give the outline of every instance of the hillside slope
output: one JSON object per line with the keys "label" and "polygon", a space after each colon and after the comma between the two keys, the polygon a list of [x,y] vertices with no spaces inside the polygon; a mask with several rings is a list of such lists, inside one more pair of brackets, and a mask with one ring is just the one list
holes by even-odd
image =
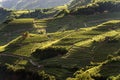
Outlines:
{"label": "hillside slope", "polygon": [[84,71],[83,70],[83,69],[80,70],[75,73],[75,78],[69,78],[66,80],[75,80],[76,79],[85,80],[89,79],[90,80],[108,80],[106,79],[115,80],[119,80],[120,78],[120,73],[119,75],[120,71],[119,68],[120,68],[119,64],[120,66],[120,57],[115,57],[110,59],[109,59],[105,61],[97,66],[87,69]]}
{"label": "hillside slope", "polygon": [[[61,6],[54,8],[45,9],[25,10],[19,10],[21,11],[16,10],[12,12],[11,16],[8,16],[8,20],[4,21],[0,26],[0,75],[0,79],[3,80],[19,80],[17,79],[24,80],[80,80],[120,80],[120,69],[119,71],[120,65],[120,8],[119,4],[120,4],[119,0],[74,0],[68,5]],[[75,2],[79,4],[74,6]],[[13,75],[11,78],[9,74]],[[71,9],[70,6],[73,6]]]}
{"label": "hillside slope", "polygon": [[[76,71],[81,68],[85,68],[85,67],[90,65],[92,63],[90,62],[99,63],[104,62],[110,56],[114,57],[119,56],[119,51],[120,45],[119,47],[120,41],[120,20],[113,20],[104,23],[100,25],[95,26],[88,28],[83,28],[75,30],[70,30],[62,32],[50,33],[46,35],[30,34],[29,35],[29,36],[23,39],[22,36],[14,40],[7,44],[4,48],[4,52],[1,52],[1,56],[4,56],[0,59],[1,63],[1,64],[5,65],[6,63],[12,65],[12,64],[16,64],[13,69],[17,69],[25,67],[28,69],[31,69],[31,68],[36,70],[39,71],[39,66],[41,70],[44,70],[49,74],[56,76],[57,80],[66,80],[64,79],[68,77],[73,75],[72,74]],[[9,59],[6,60],[6,57],[9,56]],[[49,53],[52,49],[52,53],[53,54]],[[63,53],[58,53],[61,51]],[[16,59],[13,59],[17,57],[17,61]],[[27,66],[29,65],[29,68]],[[55,51],[58,50],[57,52]],[[44,53],[43,55],[41,54]],[[67,53],[66,51],[67,49]]]}
{"label": "hillside slope", "polygon": [[[69,5],[68,6],[69,11],[70,9],[70,14],[75,15],[90,15],[103,13],[112,12],[119,12],[120,10],[120,6],[119,8],[120,2],[119,0],[86,0],[86,1],[81,3],[81,1],[77,0],[73,0],[73,2]],[[85,4],[87,5],[81,5],[82,3]]]}
{"label": "hillside slope", "polygon": [[[2,45],[17,37],[23,33],[27,31],[29,31],[35,33],[36,33],[38,27],[39,30],[40,26],[42,31],[42,28],[46,30],[46,33],[54,32],[58,31],[56,32],[62,32],[63,30],[63,32],[67,30],[75,30],[81,28],[85,28],[93,26],[95,26],[102,23],[106,21],[113,20],[115,19],[118,20],[120,19],[120,12],[103,13],[94,15],[83,15],[85,16],[79,15],[66,15],[62,17],[58,18],[52,18],[54,17],[50,18],[40,19],[34,19],[39,16],[41,17],[40,15],[32,16],[31,17],[28,13],[30,12],[27,10],[23,10],[25,11],[13,11],[12,14],[13,14],[17,17],[18,15],[18,19],[14,19],[14,18],[9,20],[9,19],[5,21],[0,26],[1,27],[0,32],[1,30],[0,34],[1,36],[0,45]],[[35,12],[39,13],[39,9],[38,11],[34,11],[30,13],[32,15],[37,14]],[[46,17],[49,17],[55,14],[49,13],[51,14],[45,14],[49,16]],[[13,20],[12,23],[8,21],[10,21]],[[42,14],[42,15],[46,15],[44,14],[46,13]],[[10,28],[10,30],[7,29]],[[32,28],[31,29],[31,30],[28,29]],[[38,32],[37,32],[38,34],[40,33]],[[25,23],[28,22],[30,23]],[[17,24],[16,22],[17,20]],[[29,18],[30,17],[32,18]],[[21,22],[18,22],[19,21]],[[16,26],[17,25],[19,26]]]}
{"label": "hillside slope", "polygon": [[33,19],[29,18],[25,19],[16,19],[12,21],[8,22],[10,21],[5,21],[4,23],[0,25],[1,29],[0,27],[0,37],[1,35],[0,40],[0,44],[2,45],[17,37],[27,31],[34,31],[35,30],[33,22]]}

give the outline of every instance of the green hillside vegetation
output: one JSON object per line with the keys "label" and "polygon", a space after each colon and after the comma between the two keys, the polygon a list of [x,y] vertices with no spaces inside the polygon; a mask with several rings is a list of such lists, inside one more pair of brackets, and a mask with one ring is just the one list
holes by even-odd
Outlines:
{"label": "green hillside vegetation", "polygon": [[120,14],[119,16],[120,12],[109,12],[111,13],[106,13],[91,15],[67,15],[61,18],[52,19],[51,21],[51,19],[49,20],[50,19],[46,20],[47,29],[46,27],[48,33],[49,32],[53,32],[60,31],[61,32],[62,31],[75,29],[84,28],[92,26],[95,26],[102,23],[106,21],[117,19],[119,20],[120,18]]}
{"label": "green hillside vegetation", "polygon": [[[34,72],[30,70],[25,69],[21,69],[13,71],[12,69],[7,67],[8,66],[1,66],[0,69],[0,74],[1,72],[0,79],[7,79],[11,80],[15,79],[19,80],[23,79],[22,80],[55,80],[54,76],[49,75],[44,72],[45,71],[38,72]],[[10,65],[11,67],[13,66],[11,65]],[[24,76],[24,79],[23,78]]]}
{"label": "green hillside vegetation", "polygon": [[119,67],[120,63],[120,57],[115,57],[113,58],[112,58],[108,60],[106,60],[106,61],[102,63],[97,66],[87,69],[82,69],[78,71],[75,73],[74,74],[75,78],[69,78],[66,80],[95,80],[93,79],[98,80],[108,80],[106,79],[111,80],[119,80],[120,78],[120,74],[119,76],[120,70],[119,71],[120,65]]}
{"label": "green hillside vegetation", "polygon": [[[46,24],[47,28],[47,32],[63,31],[65,30],[78,28],[83,27],[93,26],[97,24],[101,23],[105,21],[115,19],[119,19],[119,12],[120,10],[119,5],[119,1],[106,1],[102,2],[104,1],[98,1],[96,0],[94,1],[90,4],[86,3],[86,5],[82,7],[76,8],[69,10],[69,8],[70,4],[67,8],[67,5],[62,6],[55,8],[41,9],[31,10],[17,11],[13,11],[13,14],[11,16],[13,15],[13,18],[35,18],[37,19],[46,18],[47,20]],[[56,17],[62,17],[58,19],[59,18],[53,18]],[[87,14],[92,14],[90,15]],[[111,7],[112,5],[112,9]],[[92,15],[93,14],[95,15]]]}
{"label": "green hillside vegetation", "polygon": [[[120,6],[120,1],[116,0],[104,0],[106,1],[98,0],[93,0],[92,2],[84,6],[82,6],[75,8],[71,9],[70,12],[72,15],[86,15],[84,14],[88,15],[97,14],[103,13],[112,12],[120,11],[120,7],[119,4]],[[71,4],[70,7],[72,6]]]}
{"label": "green hillside vegetation", "polygon": [[[75,46],[71,45],[73,46],[72,49],[69,49],[68,53],[60,58],[58,57],[57,57],[53,59],[46,60],[42,62],[44,64],[45,62],[45,66],[47,64],[48,73],[51,73],[49,74],[55,73],[55,74],[52,75],[55,75],[59,77],[60,78],[66,74],[69,74],[70,74],[71,70],[76,70],[81,67],[81,68],[85,66],[90,64],[91,61],[96,62],[100,62],[106,60],[108,55],[114,55],[114,52],[119,51],[119,46],[117,42],[116,44],[117,40],[114,44],[114,42],[112,43],[111,41],[111,44],[109,43],[104,42],[105,35],[106,36],[115,36],[119,34],[117,31],[117,33],[113,31],[112,32],[104,33],[104,30],[102,35],[101,33],[99,36],[97,32],[95,35],[94,31],[91,35],[91,33],[85,34],[88,36],[94,36],[96,37],[93,37],[89,39],[89,38],[85,40],[85,39],[83,39],[84,41],[81,40],[80,42],[76,42]],[[63,72],[58,73],[57,71],[56,74],[53,70],[55,70],[53,69],[59,70],[59,68],[61,68],[62,66]],[[63,70],[67,68],[67,69],[69,71]],[[54,67],[53,66],[53,65],[59,65]],[[113,50],[113,45],[114,46],[117,46],[115,47],[114,48]],[[85,38],[82,36],[81,36],[81,38]],[[105,51],[106,52],[101,52],[101,51]],[[75,41],[71,41],[69,42],[73,42]],[[77,38],[73,39],[76,40],[76,39]],[[104,57],[99,57],[102,56]],[[59,76],[60,75],[61,73],[61,76]],[[98,36],[96,36],[97,34]],[[95,44],[94,42],[95,40]],[[95,46],[95,50],[94,48]],[[64,74],[62,73],[66,73]],[[56,75],[57,73],[58,75]],[[119,29],[119,26],[118,27]],[[79,35],[80,37],[80,34]],[[101,41],[102,40],[104,41]]]}
{"label": "green hillside vegetation", "polygon": [[[41,27],[46,28],[47,32],[54,32],[56,31],[61,32],[66,30],[70,30],[74,29],[75,30],[81,28],[89,27],[91,26],[95,26],[105,21],[111,20],[114,19],[118,19],[120,18],[119,13],[120,12],[114,12],[112,13],[98,14],[94,15],[82,16],[81,15],[75,16],[70,16],[72,15],[65,16],[61,18],[52,19],[54,18],[48,19],[41,19],[41,20],[29,18],[13,19],[14,20],[10,23],[9,23],[6,21],[8,24],[7,25],[6,23],[1,25],[1,27],[4,27],[2,28],[1,29],[1,36],[3,36],[0,42],[2,43],[0,44],[4,44],[7,41],[3,40],[4,38],[8,41],[7,42],[11,40],[12,39],[13,39],[26,31],[35,32],[34,26],[35,28],[39,28]],[[4,30],[12,27],[9,26],[15,27],[13,30],[13,28],[7,31]],[[10,38],[8,37],[9,33],[11,34]],[[15,34],[11,35],[13,34],[12,33],[17,33]],[[17,22],[19,21],[19,23],[15,23]],[[2,33],[3,30],[4,33]],[[8,32],[7,34],[5,33]],[[19,11],[18,13],[20,13]],[[17,25],[19,26],[16,26]],[[12,29],[12,32],[11,31]]]}
{"label": "green hillside vegetation", "polygon": [[[26,10],[15,10],[11,11],[9,15],[5,15],[3,23],[0,24],[0,75],[0,79],[13,80],[13,79],[18,80],[24,77],[24,80],[81,80],[120,80],[120,69],[119,71],[120,65],[120,24],[120,0],[86,0],[82,1],[78,0],[72,0],[70,4],[53,8],[44,9]],[[11,74],[11,78],[9,74]]]}
{"label": "green hillside vegetation", "polygon": [[44,18],[48,18],[54,16],[57,12],[58,14],[59,10],[53,8],[50,8],[46,9],[37,9],[27,12],[29,13],[24,13],[19,16],[19,18],[35,18],[39,19]]}
{"label": "green hillside vegetation", "polygon": [[8,21],[1,25],[0,34],[1,38],[0,36],[0,44],[6,44],[4,43],[8,42],[18,36],[27,31],[33,31],[34,27],[33,26],[33,19],[29,18],[25,19],[16,19],[12,21],[8,22],[10,21]]}
{"label": "green hillside vegetation", "polygon": [[[46,35],[34,34],[30,34],[29,32],[29,36],[24,39],[23,38],[22,36],[11,42],[5,47],[5,51],[3,52],[2,53],[10,55],[17,55],[23,57],[21,56],[26,56],[25,60],[29,61],[29,59],[31,59],[38,64],[39,64],[45,67],[40,68],[48,72],[46,73],[56,76],[56,78],[62,80],[70,76],[77,70],[83,67],[89,66],[91,62],[98,63],[105,61],[109,56],[110,55],[115,56],[119,56],[119,50],[120,38],[119,31],[120,21],[118,20],[111,20],[113,21],[109,21],[97,26],[95,26],[88,28],[82,28],[75,30],[70,30],[62,32],[50,33],[49,33]],[[55,53],[55,51],[53,52],[54,56],[51,54],[41,55],[37,54],[35,54],[39,56],[34,56],[35,53],[37,53],[36,50],[40,53],[41,50],[46,53],[45,51],[49,51],[48,52],[52,49],[54,50],[58,50],[65,49],[63,50],[62,50],[64,54]],[[36,64],[36,67],[34,66],[29,62],[26,63],[22,62],[23,63],[22,67],[30,65],[32,69],[33,67],[35,70],[37,66]],[[16,62],[16,60],[9,60],[5,62],[9,64],[12,62],[19,66],[14,66],[16,67],[21,66],[17,63]],[[68,51],[64,53],[64,50],[66,50]],[[46,57],[43,56],[48,56],[48,58]],[[20,61],[22,60],[20,59],[19,59]],[[115,75],[114,75],[112,76],[117,76]],[[1,61],[3,60],[2,58]]]}
{"label": "green hillside vegetation", "polygon": [[67,5],[63,5],[65,6],[60,6],[53,8],[48,8],[42,9],[42,8],[31,10],[11,10],[11,14],[9,15],[8,20],[11,19],[18,18],[16,19],[23,18],[31,18],[40,19],[47,18],[45,19],[49,18],[53,18],[58,16],[62,16],[65,14],[63,13],[67,11]]}

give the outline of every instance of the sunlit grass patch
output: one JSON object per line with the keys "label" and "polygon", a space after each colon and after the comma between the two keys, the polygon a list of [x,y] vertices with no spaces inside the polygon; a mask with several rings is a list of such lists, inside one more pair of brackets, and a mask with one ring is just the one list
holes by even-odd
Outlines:
{"label": "sunlit grass patch", "polygon": [[5,50],[5,46],[0,46],[0,52],[4,51]]}

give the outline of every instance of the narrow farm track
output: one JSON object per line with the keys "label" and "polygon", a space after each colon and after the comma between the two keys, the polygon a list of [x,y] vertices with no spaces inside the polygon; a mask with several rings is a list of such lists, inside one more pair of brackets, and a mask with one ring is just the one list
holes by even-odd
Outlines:
{"label": "narrow farm track", "polygon": [[0,53],[0,56],[11,57],[13,57],[18,58],[23,60],[23,59],[28,61],[29,62],[34,66],[38,67],[39,68],[43,67],[43,65],[39,65],[38,63],[34,61],[29,57],[23,56],[12,54],[8,54]]}

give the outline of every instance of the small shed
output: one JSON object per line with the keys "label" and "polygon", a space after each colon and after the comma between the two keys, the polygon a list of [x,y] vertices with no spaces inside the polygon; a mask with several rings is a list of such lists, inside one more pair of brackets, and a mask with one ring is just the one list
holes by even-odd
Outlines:
{"label": "small shed", "polygon": [[46,27],[38,27],[36,31],[37,31],[38,34],[46,34]]}

